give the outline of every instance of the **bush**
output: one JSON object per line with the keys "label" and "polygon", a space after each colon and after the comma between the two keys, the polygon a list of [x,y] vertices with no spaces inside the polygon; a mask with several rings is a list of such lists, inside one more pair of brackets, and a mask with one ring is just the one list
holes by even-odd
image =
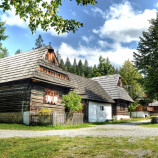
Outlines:
{"label": "bush", "polygon": [[78,112],[78,111],[83,109],[81,102],[81,96],[76,93],[77,92],[72,91],[70,92],[66,95],[61,96],[63,97],[63,103],[65,103],[65,108],[68,108],[70,110],[70,114],[72,112]]}

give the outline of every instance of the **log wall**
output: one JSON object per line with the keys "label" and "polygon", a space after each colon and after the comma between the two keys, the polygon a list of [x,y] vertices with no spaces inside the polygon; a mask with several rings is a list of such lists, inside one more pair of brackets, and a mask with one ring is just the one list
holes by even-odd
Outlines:
{"label": "log wall", "polygon": [[[38,111],[36,110],[46,109],[51,110],[51,112],[57,111],[60,112],[65,112],[65,106],[62,102],[62,95],[66,94],[71,90],[67,88],[54,85],[47,84],[39,82],[38,83],[34,83],[31,90],[31,99],[30,103],[31,119],[31,123],[36,123],[38,119],[35,117],[39,117],[38,115]],[[58,100],[56,104],[52,104],[46,103],[44,101],[45,93],[45,89],[50,89],[48,90],[56,91],[58,95],[57,94]]]}
{"label": "log wall", "polygon": [[5,84],[0,84],[0,113],[15,112],[22,112],[22,103],[24,104],[24,108],[23,110],[29,110],[30,101],[31,83],[28,81],[20,81],[18,82],[13,82]]}
{"label": "log wall", "polygon": [[[112,112],[113,116],[118,115],[128,115],[128,107],[129,103],[125,101],[121,100],[115,100],[116,103],[112,104]],[[127,105],[123,107],[122,106],[121,108],[121,104]]]}

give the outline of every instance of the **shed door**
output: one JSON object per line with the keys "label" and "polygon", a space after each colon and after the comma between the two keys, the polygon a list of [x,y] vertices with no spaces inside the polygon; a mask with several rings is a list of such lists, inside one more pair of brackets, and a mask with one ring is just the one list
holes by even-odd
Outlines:
{"label": "shed door", "polygon": [[88,115],[88,121],[91,122],[104,122],[108,119],[111,119],[112,117],[112,108],[111,104],[96,102],[89,101],[89,105],[88,112],[89,110]]}
{"label": "shed door", "polygon": [[25,111],[26,108],[27,110],[26,106],[26,102],[24,101],[22,101],[22,110],[23,120],[23,124],[28,125],[30,125],[30,111]]}
{"label": "shed door", "polygon": [[24,113],[23,111],[23,123],[26,125],[30,125],[30,112],[29,111],[25,111]]}

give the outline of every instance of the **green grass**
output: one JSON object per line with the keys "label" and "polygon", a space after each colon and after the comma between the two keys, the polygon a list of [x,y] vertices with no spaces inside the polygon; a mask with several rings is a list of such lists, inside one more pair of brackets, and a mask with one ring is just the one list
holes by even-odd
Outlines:
{"label": "green grass", "polygon": [[21,124],[9,124],[1,123],[0,125],[0,129],[16,130],[36,130],[34,131],[38,130],[42,131],[43,130],[60,130],[69,129],[84,128],[89,127],[89,125],[92,125],[90,124],[85,124],[87,123],[76,125],[54,125],[56,126],[50,125],[45,125],[45,126],[43,125],[39,126],[41,125],[33,126],[28,126]]}
{"label": "green grass", "polygon": [[46,130],[59,130],[70,129],[85,128],[89,127],[93,125],[97,125],[112,124],[125,123],[129,122],[133,122],[143,120],[145,119],[133,118],[131,120],[127,120],[111,121],[107,122],[95,123],[85,123],[77,125],[60,125],[52,126],[54,125],[39,126],[40,125],[34,126],[28,126],[21,124],[12,124],[0,123],[0,129],[13,130],[41,130],[39,131]]}
{"label": "green grass", "polygon": [[152,137],[143,139],[114,137],[73,137],[75,138],[68,137],[46,136],[48,137],[28,138],[10,138],[0,139],[0,157],[5,158],[37,158],[41,157],[44,158],[74,158],[72,157],[78,158],[101,157],[112,158],[133,157],[131,158],[140,157],[148,157],[146,158],[158,157],[158,137]]}
{"label": "green grass", "polygon": [[158,128],[158,123],[155,123],[153,124],[149,122],[150,123],[147,123],[139,124],[139,126],[150,128]]}

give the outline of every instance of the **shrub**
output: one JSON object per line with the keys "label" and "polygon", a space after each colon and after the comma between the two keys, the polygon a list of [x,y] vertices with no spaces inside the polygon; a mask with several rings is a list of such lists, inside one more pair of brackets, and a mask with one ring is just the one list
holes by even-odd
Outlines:
{"label": "shrub", "polygon": [[81,96],[76,93],[77,92],[72,91],[70,92],[66,95],[61,96],[63,97],[63,103],[65,103],[65,108],[68,108],[70,110],[70,114],[72,112],[76,112],[83,109],[81,102]]}

